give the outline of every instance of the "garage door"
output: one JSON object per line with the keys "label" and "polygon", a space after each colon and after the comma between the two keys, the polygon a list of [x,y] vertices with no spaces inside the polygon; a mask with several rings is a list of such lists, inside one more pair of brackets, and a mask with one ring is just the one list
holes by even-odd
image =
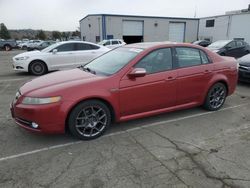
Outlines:
{"label": "garage door", "polygon": [[123,35],[126,36],[143,36],[143,21],[123,21]]}
{"label": "garage door", "polygon": [[185,28],[185,23],[170,23],[169,26],[169,41],[176,42],[184,42]]}

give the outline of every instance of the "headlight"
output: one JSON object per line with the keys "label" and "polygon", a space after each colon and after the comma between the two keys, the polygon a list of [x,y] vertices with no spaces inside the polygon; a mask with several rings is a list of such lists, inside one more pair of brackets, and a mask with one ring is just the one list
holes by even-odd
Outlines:
{"label": "headlight", "polygon": [[59,102],[61,99],[61,97],[59,96],[56,97],[42,98],[26,97],[25,96],[22,102],[22,104],[31,105],[47,104]]}
{"label": "headlight", "polygon": [[21,94],[19,90],[18,93],[17,91],[14,99],[13,102],[16,103],[16,101],[20,98]]}
{"label": "headlight", "polygon": [[17,57],[14,59],[18,61],[21,60],[26,60],[30,57],[28,56],[25,56],[21,57]]}

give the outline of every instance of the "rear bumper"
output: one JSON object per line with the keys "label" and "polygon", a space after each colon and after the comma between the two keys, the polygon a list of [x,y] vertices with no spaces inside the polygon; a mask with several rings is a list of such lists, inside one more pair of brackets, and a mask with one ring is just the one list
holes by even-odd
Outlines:
{"label": "rear bumper", "polygon": [[250,83],[250,70],[243,70],[239,69],[239,81],[248,82]]}

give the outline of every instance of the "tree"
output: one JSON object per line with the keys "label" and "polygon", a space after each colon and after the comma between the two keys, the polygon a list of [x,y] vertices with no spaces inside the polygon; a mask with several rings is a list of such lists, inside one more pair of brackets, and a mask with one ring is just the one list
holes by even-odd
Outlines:
{"label": "tree", "polygon": [[37,38],[41,40],[46,40],[47,37],[44,31],[42,30],[41,30],[37,33],[36,38]]}
{"label": "tree", "polygon": [[76,30],[77,31],[72,32],[72,36],[76,36],[80,37],[80,31]]}
{"label": "tree", "polygon": [[59,39],[60,41],[61,37],[61,33],[58,31],[53,31],[52,33],[52,37],[54,40]]}
{"label": "tree", "polygon": [[0,26],[0,38],[5,39],[10,39],[10,37],[11,39],[10,34],[7,28],[4,24],[5,23],[1,23]]}

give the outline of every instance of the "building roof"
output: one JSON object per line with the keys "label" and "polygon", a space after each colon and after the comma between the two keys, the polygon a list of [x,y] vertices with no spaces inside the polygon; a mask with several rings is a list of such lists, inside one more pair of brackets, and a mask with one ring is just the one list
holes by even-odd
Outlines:
{"label": "building roof", "polygon": [[214,18],[228,16],[239,15],[250,14],[250,12],[243,12],[239,13],[231,13],[220,15],[211,16],[205,17],[201,17],[200,19]]}
{"label": "building roof", "polygon": [[153,16],[149,16],[133,15],[127,15],[111,14],[89,14],[87,15],[78,22],[80,22],[86,18],[90,16],[105,16],[120,17],[126,17],[141,18],[148,18],[163,19],[169,19],[184,20],[182,19],[189,20],[200,20],[197,18],[191,18],[175,17],[169,17]]}

